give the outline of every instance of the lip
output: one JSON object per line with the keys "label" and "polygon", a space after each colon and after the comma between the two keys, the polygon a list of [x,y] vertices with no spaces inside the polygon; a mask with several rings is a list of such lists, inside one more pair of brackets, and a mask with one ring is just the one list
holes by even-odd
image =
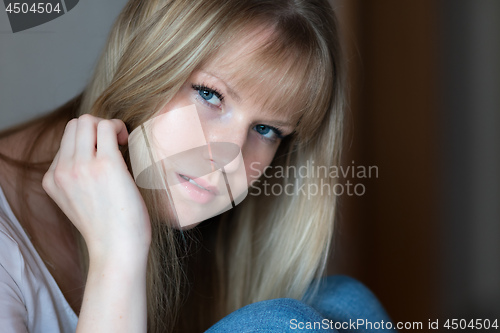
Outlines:
{"label": "lip", "polygon": [[[183,174],[176,172],[177,179],[182,187],[188,195],[192,200],[202,204],[205,204],[211,201],[214,197],[218,195],[219,193],[218,189],[205,180],[200,178],[194,178],[188,175]],[[191,179],[199,185],[203,187],[203,189],[196,185],[181,177],[182,175]]]}

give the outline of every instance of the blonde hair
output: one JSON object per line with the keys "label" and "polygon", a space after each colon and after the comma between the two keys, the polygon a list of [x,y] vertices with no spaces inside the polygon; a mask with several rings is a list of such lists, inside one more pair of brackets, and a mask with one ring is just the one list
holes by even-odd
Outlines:
{"label": "blonde hair", "polygon": [[[344,99],[340,50],[335,16],[327,1],[281,0],[251,0],[239,1],[217,0],[193,1],[179,0],[130,0],[115,23],[91,81],[82,95],[72,106],[78,108],[77,115],[88,113],[105,118],[117,118],[123,120],[130,131],[154,116],[176,93],[193,71],[224,54],[225,46],[259,27],[271,29],[271,35],[249,58],[248,67],[237,69],[245,72],[245,80],[237,83],[241,87],[265,91],[265,105],[274,112],[290,112],[297,121],[297,127],[293,135],[284,139],[272,163],[273,167],[302,166],[312,161],[317,165],[331,166],[339,163]],[[229,313],[245,305],[262,300],[283,297],[302,299],[307,289],[323,274],[333,232],[336,200],[334,195],[316,196],[312,199],[305,195],[283,196],[249,196],[237,207],[187,233],[173,229],[165,220],[166,208],[158,192],[141,190],[150,214],[153,233],[153,238],[148,265],[148,332],[184,332],[204,330]],[[271,182],[282,185],[291,184],[296,188],[316,186],[320,188],[326,183],[333,187],[335,179],[325,177],[289,178],[270,178]],[[129,164],[128,154],[125,147],[122,151]]]}

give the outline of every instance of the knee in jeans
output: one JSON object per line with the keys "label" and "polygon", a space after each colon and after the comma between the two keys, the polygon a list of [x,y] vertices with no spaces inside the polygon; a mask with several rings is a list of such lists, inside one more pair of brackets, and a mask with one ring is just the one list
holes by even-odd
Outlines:
{"label": "knee in jeans", "polygon": [[328,276],[323,282],[322,287],[320,287],[319,293],[324,295],[329,294],[338,298],[354,298],[360,300],[369,301],[376,300],[374,294],[364,284],[357,280],[347,276],[341,275],[337,275],[333,276]]}
{"label": "knee in jeans", "polygon": [[330,276],[323,280],[316,296],[311,302],[311,305],[320,312],[323,316],[336,321],[347,321],[350,319],[356,319],[361,318],[386,321],[390,319],[375,295],[362,283],[350,277],[338,275],[340,276]]}
{"label": "knee in jeans", "polygon": [[258,307],[258,309],[253,309],[265,313],[272,313],[275,318],[280,317],[284,320],[288,321],[292,319],[296,319],[299,321],[312,321],[319,320],[319,321],[323,319],[318,312],[316,312],[313,308],[301,301],[295,299],[287,298],[276,299],[268,300],[252,304]]}
{"label": "knee in jeans", "polygon": [[246,306],[238,310],[227,316],[210,328],[207,332],[211,333],[222,332],[233,332],[237,331],[246,332],[266,332],[274,333],[293,332],[298,331],[293,329],[293,323],[315,322],[319,322],[324,319],[320,314],[311,307],[300,301],[288,298],[275,299],[257,302]]}

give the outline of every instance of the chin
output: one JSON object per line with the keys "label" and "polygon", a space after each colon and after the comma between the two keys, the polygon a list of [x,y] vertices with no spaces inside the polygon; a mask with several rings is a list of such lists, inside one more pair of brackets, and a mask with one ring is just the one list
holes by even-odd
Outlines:
{"label": "chin", "polygon": [[179,230],[186,231],[194,228],[199,225],[202,221],[195,223],[184,226],[181,226],[179,229]]}

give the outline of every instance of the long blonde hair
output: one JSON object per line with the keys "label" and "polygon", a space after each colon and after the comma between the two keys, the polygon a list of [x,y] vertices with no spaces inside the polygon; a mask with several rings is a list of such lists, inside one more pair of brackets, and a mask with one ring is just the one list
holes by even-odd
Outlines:
{"label": "long blonde hair", "polygon": [[[193,71],[223,54],[226,46],[257,27],[270,28],[273,34],[250,57],[244,81],[238,84],[249,88],[266,85],[267,108],[276,112],[293,112],[299,120],[294,134],[283,141],[272,163],[272,167],[305,166],[313,160],[316,165],[331,166],[339,162],[342,131],[344,88],[336,19],[327,1],[281,0],[191,0],[130,0],[115,23],[91,81],[81,96],[64,110],[76,111],[77,116],[86,113],[105,118],[118,118],[124,121],[129,132],[155,115],[176,93]],[[236,309],[253,302],[280,297],[302,298],[315,279],[323,274],[333,232],[336,202],[334,195],[309,196],[304,194],[273,196],[249,196],[234,209],[201,225],[191,232],[181,232],[172,228],[166,220],[160,196],[152,191],[141,190],[150,213],[153,235],[148,266],[148,332],[180,332],[201,331]],[[335,179],[318,175],[314,177],[268,179],[271,183],[309,189],[313,186],[335,186]],[[128,152],[123,148],[124,159],[129,163]],[[273,84],[264,84],[272,79]]]}

